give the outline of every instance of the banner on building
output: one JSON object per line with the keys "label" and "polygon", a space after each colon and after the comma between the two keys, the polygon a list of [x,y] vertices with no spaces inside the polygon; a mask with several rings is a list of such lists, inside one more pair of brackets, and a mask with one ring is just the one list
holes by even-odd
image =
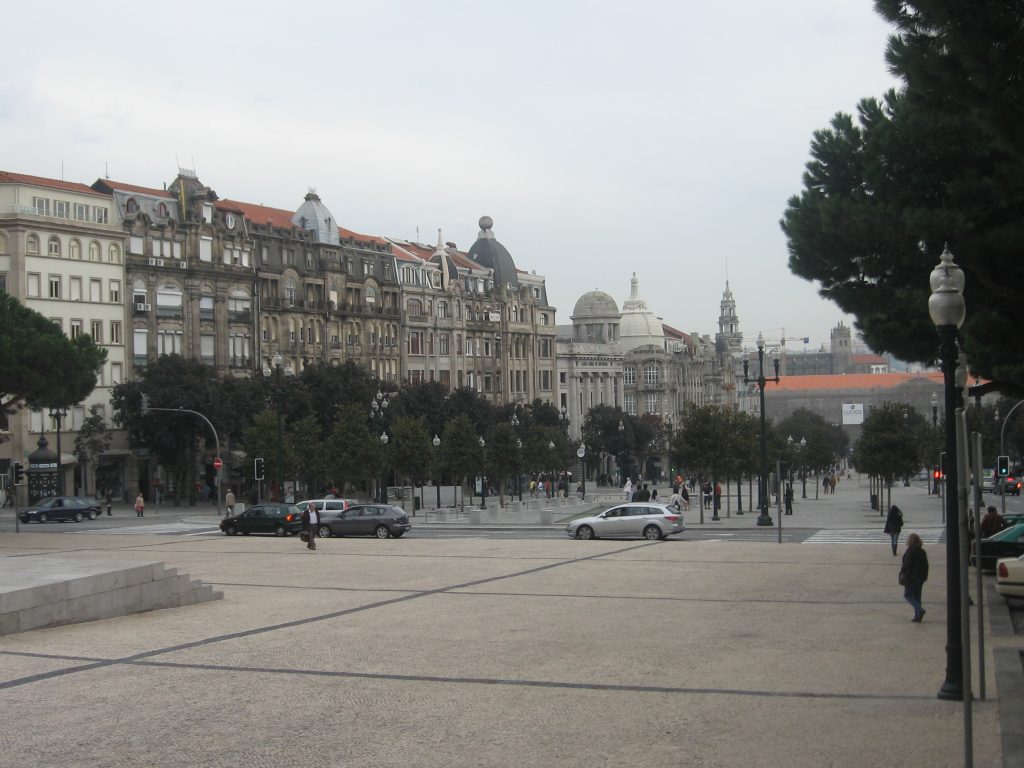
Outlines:
{"label": "banner on building", "polygon": [[864,417],[864,404],[852,404],[844,403],[842,407],[842,425],[859,425],[863,423]]}

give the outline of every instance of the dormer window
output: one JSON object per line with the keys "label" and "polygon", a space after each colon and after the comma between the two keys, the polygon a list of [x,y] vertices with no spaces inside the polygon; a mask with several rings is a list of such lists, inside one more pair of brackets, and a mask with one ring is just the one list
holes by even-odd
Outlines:
{"label": "dormer window", "polygon": [[133,213],[137,213],[139,210],[139,205],[137,201],[133,198],[129,198],[126,203],[126,213],[132,214]]}
{"label": "dormer window", "polygon": [[163,202],[159,202],[156,209],[156,213],[159,218],[167,218],[169,214],[167,205]]}

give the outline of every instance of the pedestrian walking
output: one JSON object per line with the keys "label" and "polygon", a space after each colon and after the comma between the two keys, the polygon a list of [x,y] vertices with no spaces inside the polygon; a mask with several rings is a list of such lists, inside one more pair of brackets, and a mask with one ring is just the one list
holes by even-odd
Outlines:
{"label": "pedestrian walking", "polygon": [[229,489],[225,496],[225,506],[226,512],[225,516],[232,515],[234,514],[234,509],[236,502],[235,495],[232,488]]}
{"label": "pedestrian walking", "polygon": [[144,500],[141,490],[136,497],[134,507],[137,517],[144,517]]}
{"label": "pedestrian walking", "polygon": [[915,613],[912,622],[921,622],[926,612],[922,605],[922,592],[923,586],[928,577],[929,563],[920,535],[912,532],[907,538],[907,548],[903,555],[901,569],[899,575],[899,581],[904,587],[904,598],[914,609]]}
{"label": "pedestrian walking", "polygon": [[885,523],[884,532],[890,535],[893,556],[897,556],[898,542],[899,536],[903,526],[903,516],[901,511],[896,505],[892,505],[890,509]]}
{"label": "pedestrian walking", "polygon": [[105,495],[106,507],[106,512],[108,516],[112,516],[112,502],[113,496],[112,491],[108,488]]}
{"label": "pedestrian walking", "polygon": [[792,483],[787,483],[784,494],[785,510],[785,515],[793,515],[793,501],[794,495]]}
{"label": "pedestrian walking", "polygon": [[307,549],[316,551],[316,539],[319,520],[319,515],[315,502],[310,502],[302,513],[301,519],[305,536]]}
{"label": "pedestrian walking", "polygon": [[671,496],[669,501],[669,505],[673,507],[678,511],[681,510],[682,498],[678,490],[675,490]]}
{"label": "pedestrian walking", "polygon": [[626,501],[631,501],[633,496],[633,484],[631,478],[627,478],[625,483],[623,487],[624,496]]}
{"label": "pedestrian walking", "polygon": [[635,500],[642,502],[647,502],[651,501],[651,494],[647,484],[643,483],[638,492],[638,498]]}
{"label": "pedestrian walking", "polygon": [[650,497],[650,501],[653,502],[657,502],[658,500],[658,492],[656,488],[651,489]]}
{"label": "pedestrian walking", "polygon": [[684,510],[689,510],[690,504],[690,500],[689,493],[687,489],[685,482],[680,488],[680,495],[682,499],[683,507]]}

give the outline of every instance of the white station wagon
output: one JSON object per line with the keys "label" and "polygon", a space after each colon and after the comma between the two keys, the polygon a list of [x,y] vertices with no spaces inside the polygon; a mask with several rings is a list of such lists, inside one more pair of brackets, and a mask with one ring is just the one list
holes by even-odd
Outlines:
{"label": "white station wagon", "polygon": [[574,519],[565,527],[569,536],[580,539],[589,539],[603,537],[642,537],[649,540],[658,540],[674,534],[682,533],[685,529],[682,513],[667,505],[655,502],[628,502],[611,508],[595,516]]}

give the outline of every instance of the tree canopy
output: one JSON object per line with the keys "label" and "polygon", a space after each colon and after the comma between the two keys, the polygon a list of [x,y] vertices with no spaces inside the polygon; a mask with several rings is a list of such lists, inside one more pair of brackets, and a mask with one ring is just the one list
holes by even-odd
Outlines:
{"label": "tree canopy", "polygon": [[96,345],[88,335],[82,335],[70,340],[56,324],[39,313],[25,307],[9,294],[0,290],[0,408],[7,410],[21,402],[30,407],[63,407],[79,403],[95,389],[98,372],[107,358],[106,350]]}
{"label": "tree canopy", "polygon": [[1024,70],[1024,10],[1019,2],[970,4],[948,0],[876,0],[876,10],[896,27],[885,54],[892,72],[903,81],[902,89],[859,102],[856,119],[840,111],[826,128],[814,133],[802,192],[790,199],[781,224],[788,240],[790,269],[794,274],[820,284],[819,293],[856,317],[856,324],[871,348],[911,361],[934,362],[938,351],[937,336],[927,310],[930,272],[947,243],[966,276],[967,319],[959,335],[973,372],[993,380],[1004,391],[1024,392],[1024,338],[1018,333],[1024,314],[1016,286],[1024,276],[1024,222],[1019,213],[1024,205],[1024,135],[1022,131]]}

